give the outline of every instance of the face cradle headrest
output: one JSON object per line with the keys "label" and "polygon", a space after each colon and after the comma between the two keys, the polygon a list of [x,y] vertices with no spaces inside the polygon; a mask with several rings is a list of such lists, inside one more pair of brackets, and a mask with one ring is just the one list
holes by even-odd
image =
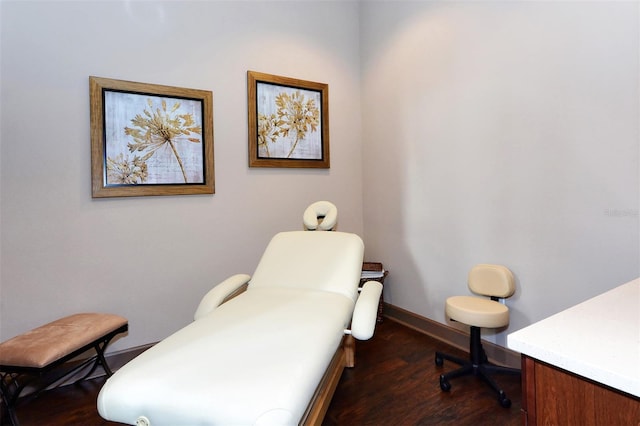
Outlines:
{"label": "face cradle headrest", "polygon": [[319,201],[310,205],[305,211],[303,215],[303,219],[304,225],[307,230],[334,230],[337,223],[337,209],[335,205],[328,201]]}

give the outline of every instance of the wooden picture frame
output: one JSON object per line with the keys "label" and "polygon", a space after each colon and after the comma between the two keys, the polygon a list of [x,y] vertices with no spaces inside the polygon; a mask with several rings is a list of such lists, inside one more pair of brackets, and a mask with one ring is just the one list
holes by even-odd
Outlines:
{"label": "wooden picture frame", "polygon": [[328,93],[328,84],[307,81],[252,71],[247,72],[248,93],[249,167],[324,168],[330,168]]}
{"label": "wooden picture frame", "polygon": [[211,91],[181,88],[89,76],[90,94],[91,159],[92,169],[92,198],[114,197],[208,194],[215,193],[214,177],[213,96]]}

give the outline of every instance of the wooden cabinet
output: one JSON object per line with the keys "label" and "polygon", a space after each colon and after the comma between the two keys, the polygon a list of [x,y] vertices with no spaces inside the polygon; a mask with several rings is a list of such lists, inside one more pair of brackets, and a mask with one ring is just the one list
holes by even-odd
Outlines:
{"label": "wooden cabinet", "polygon": [[523,424],[529,426],[543,425],[610,426],[633,426],[640,425],[640,398],[610,388],[522,354],[522,381],[523,395],[522,402]]}

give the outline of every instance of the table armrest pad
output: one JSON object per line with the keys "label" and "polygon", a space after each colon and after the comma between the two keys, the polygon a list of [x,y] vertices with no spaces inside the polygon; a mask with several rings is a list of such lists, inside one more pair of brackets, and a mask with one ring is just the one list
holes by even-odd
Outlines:
{"label": "table armrest pad", "polygon": [[359,340],[369,340],[373,335],[377,319],[378,307],[383,286],[380,282],[374,281],[368,281],[363,286],[355,306],[352,321],[351,332],[354,337]]}
{"label": "table armrest pad", "polygon": [[202,298],[194,315],[194,320],[197,320],[205,316],[210,313],[223,303],[226,298],[239,289],[245,284],[248,283],[251,277],[246,274],[237,274],[228,278],[214,287]]}

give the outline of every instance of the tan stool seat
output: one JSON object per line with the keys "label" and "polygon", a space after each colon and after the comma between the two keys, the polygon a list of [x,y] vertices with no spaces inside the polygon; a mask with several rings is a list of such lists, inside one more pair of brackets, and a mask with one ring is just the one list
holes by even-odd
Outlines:
{"label": "tan stool seat", "polygon": [[448,317],[458,322],[472,326],[483,328],[499,328],[508,325],[509,321],[509,312],[508,307],[496,301],[470,296],[453,296],[446,299],[445,311]]}

